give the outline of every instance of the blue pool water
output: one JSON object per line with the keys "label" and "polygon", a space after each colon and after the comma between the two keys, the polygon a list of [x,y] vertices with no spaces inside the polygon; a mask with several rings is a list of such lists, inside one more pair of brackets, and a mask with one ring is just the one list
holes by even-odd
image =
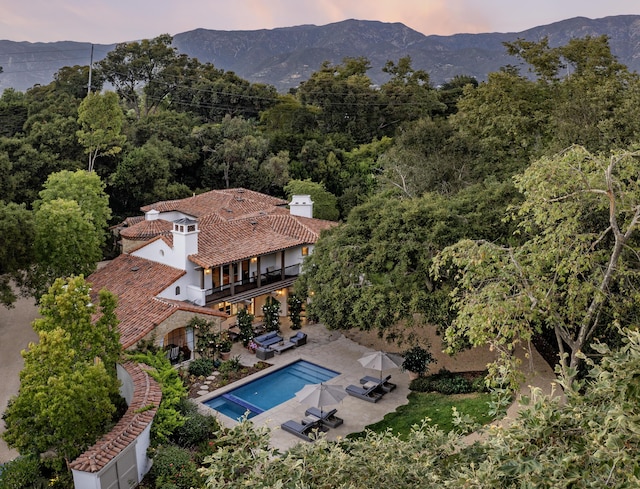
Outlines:
{"label": "blue pool water", "polygon": [[213,409],[234,419],[239,419],[249,410],[248,418],[252,417],[276,406],[294,397],[296,393],[306,385],[324,382],[339,375],[339,373],[304,360],[299,360],[251,382],[205,402],[204,404]]}

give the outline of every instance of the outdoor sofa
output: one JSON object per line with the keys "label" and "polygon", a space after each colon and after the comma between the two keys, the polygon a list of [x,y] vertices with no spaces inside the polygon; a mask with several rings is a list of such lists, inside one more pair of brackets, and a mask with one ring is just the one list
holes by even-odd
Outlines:
{"label": "outdoor sofa", "polygon": [[253,338],[253,340],[259,348],[260,347],[267,348],[273,345],[280,343],[283,339],[278,333],[277,331],[273,331]]}

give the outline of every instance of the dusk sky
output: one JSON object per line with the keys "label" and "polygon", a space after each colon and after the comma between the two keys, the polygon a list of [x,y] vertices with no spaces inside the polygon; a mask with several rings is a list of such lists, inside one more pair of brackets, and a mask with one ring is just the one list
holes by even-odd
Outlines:
{"label": "dusk sky", "polygon": [[152,38],[164,33],[173,35],[198,28],[221,30],[247,30],[268,29],[306,24],[323,25],[348,19],[375,20],[386,22],[400,22],[426,35],[434,34],[447,35],[457,33],[503,32],[518,32],[529,28],[579,16],[594,18],[625,14],[640,14],[640,0],[398,0],[394,2],[387,0],[124,0],[0,0],[0,40],[43,42],[68,40],[106,44]]}

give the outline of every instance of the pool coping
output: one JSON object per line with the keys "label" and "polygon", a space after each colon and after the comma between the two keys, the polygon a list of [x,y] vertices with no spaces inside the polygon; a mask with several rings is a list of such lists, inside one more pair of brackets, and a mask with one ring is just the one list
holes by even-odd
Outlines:
{"label": "pool coping", "polygon": [[[222,426],[233,428],[239,424],[237,420],[206,406],[203,402],[270,373],[282,367],[301,359],[341,373],[326,383],[341,385],[359,384],[359,379],[366,375],[370,375],[372,371],[362,367],[358,360],[361,356],[374,350],[345,337],[341,332],[332,331],[319,324],[303,328],[308,335],[307,344],[282,353],[269,360],[270,366],[238,381],[193,399],[202,413],[215,416]],[[349,395],[336,406],[344,423],[322,435],[330,440],[338,440],[351,433],[360,432],[368,425],[379,421],[388,413],[407,402],[409,378],[397,369],[389,371],[398,387],[377,403],[370,403]],[[249,419],[257,427],[264,427],[270,430],[270,447],[284,452],[299,443],[308,443],[281,429],[281,424],[289,420],[300,421],[309,405],[301,404],[295,397]],[[239,344],[235,344],[231,355],[240,357],[242,365],[253,365],[259,360]]]}
{"label": "pool coping", "polygon": [[[225,426],[229,426],[229,422],[235,425],[239,424],[238,420],[229,416],[206,405],[205,403],[213,399],[221,396],[229,392],[291,365],[300,361],[304,361],[338,374],[324,383],[329,384],[343,375],[343,373],[320,364],[316,359],[312,359],[302,356],[298,356],[285,363],[275,364],[215,390],[194,399],[195,402],[199,403],[199,408],[207,410],[225,421]],[[259,418],[263,416],[268,418],[271,411],[277,409],[282,405],[296,399],[293,397],[283,402],[250,418],[252,422],[257,423],[261,421]]]}

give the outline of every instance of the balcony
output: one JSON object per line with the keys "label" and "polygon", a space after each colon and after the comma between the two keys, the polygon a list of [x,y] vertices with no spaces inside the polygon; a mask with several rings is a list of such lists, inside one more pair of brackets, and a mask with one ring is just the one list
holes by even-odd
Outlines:
{"label": "balcony", "polygon": [[274,269],[265,271],[259,276],[254,276],[215,288],[206,290],[206,304],[216,303],[221,301],[238,302],[245,300],[283,288],[290,286],[298,276],[300,271],[300,265],[296,264],[282,269]]}

